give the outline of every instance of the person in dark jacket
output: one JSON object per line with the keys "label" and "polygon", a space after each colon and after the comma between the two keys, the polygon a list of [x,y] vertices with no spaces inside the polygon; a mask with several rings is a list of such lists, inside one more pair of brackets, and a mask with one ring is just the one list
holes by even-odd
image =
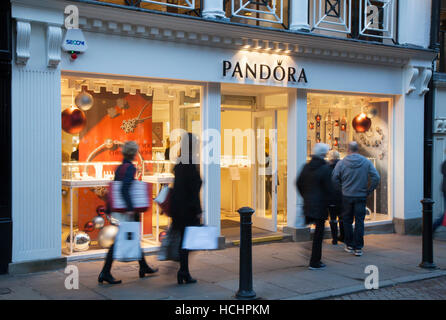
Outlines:
{"label": "person in dark jacket", "polygon": [[[446,206],[446,159],[442,164],[441,170],[443,178],[442,185],[442,189],[444,200],[444,205]],[[438,228],[442,223],[444,221],[444,217],[446,210],[446,208],[443,210],[443,214],[437,219],[435,221],[433,224],[433,233],[435,233]]]}
{"label": "person in dark jacket", "polygon": [[[328,206],[329,215],[330,219],[330,226],[332,238],[332,244],[337,245],[338,241],[344,242],[344,229],[342,219],[342,191],[338,190],[333,186],[333,187],[329,201]],[[328,154],[328,159],[330,170],[330,178],[337,163],[339,162],[340,158],[339,152],[335,150],[331,150]],[[338,236],[338,222],[339,224],[339,239]]]}
{"label": "person in dark jacket", "polygon": [[330,169],[327,163],[324,159],[329,149],[328,145],[319,143],[314,147],[311,161],[304,166],[297,180],[297,187],[304,200],[304,213],[307,224],[315,224],[316,227],[313,239],[312,252],[309,267],[310,270],[317,270],[325,268],[325,264],[321,262],[322,250],[322,245],[325,223],[328,217],[328,201],[332,187],[330,180]]}
{"label": "person in dark jacket", "polygon": [[[136,169],[132,162],[138,151],[138,145],[133,141],[127,141],[122,148],[123,162],[115,171],[115,181],[123,181],[122,190],[121,188],[122,195],[127,207],[127,212],[123,214],[111,212],[112,216],[119,221],[139,221],[140,215],[134,212],[134,208],[130,194],[130,187],[134,179]],[[111,284],[117,284],[122,282],[121,280],[117,280],[111,275],[111,270],[113,259],[114,243],[108,251],[103,268],[98,278],[98,282],[103,283],[101,282],[105,281]],[[143,251],[139,263],[139,275],[141,279],[147,274],[156,273],[158,269],[152,269],[145,260]],[[107,208],[108,213],[110,214],[110,208]]]}
{"label": "person in dark jacket", "polygon": [[[174,184],[170,200],[170,212],[172,220],[171,228],[181,233],[181,244],[183,241],[185,228],[188,226],[196,226],[200,225],[200,220],[202,211],[200,200],[200,191],[202,182],[197,164],[198,158],[195,152],[197,144],[197,139],[192,133],[188,133],[182,136],[180,144],[181,147],[178,162],[173,169],[175,177]],[[180,268],[177,274],[177,278],[178,284],[189,283],[195,283],[196,279],[192,278],[189,271],[188,261],[189,251],[185,249],[180,245]]]}
{"label": "person in dark jacket", "polygon": [[[345,251],[353,254],[356,256],[362,256],[362,249],[364,245],[364,223],[366,212],[366,205],[367,197],[375,190],[379,183],[380,177],[372,162],[358,153],[359,149],[357,142],[350,142],[348,146],[348,155],[342,160],[338,162],[332,174],[332,180],[336,189],[342,190],[343,202],[343,218],[345,237]],[[355,225],[354,232],[352,225],[355,220]]]}

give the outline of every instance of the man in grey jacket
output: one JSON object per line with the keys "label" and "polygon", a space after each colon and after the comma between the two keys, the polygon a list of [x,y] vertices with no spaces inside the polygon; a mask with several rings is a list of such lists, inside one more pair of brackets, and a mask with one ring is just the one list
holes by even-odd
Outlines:
{"label": "man in grey jacket", "polygon": [[[370,160],[358,154],[359,147],[357,142],[350,142],[348,146],[348,155],[342,160],[338,162],[332,174],[332,181],[336,189],[342,190],[343,200],[343,215],[345,242],[346,246],[344,250],[357,256],[361,256],[364,243],[364,221],[366,213],[366,201],[368,196],[375,190],[379,183],[380,177],[377,171]],[[355,227],[354,232],[352,225],[355,220]]]}

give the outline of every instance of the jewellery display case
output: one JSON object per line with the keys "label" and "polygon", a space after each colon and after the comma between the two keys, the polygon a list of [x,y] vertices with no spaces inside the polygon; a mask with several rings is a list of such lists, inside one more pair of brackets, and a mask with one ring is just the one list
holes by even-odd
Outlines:
{"label": "jewellery display case", "polygon": [[114,179],[114,173],[116,169],[121,163],[117,161],[112,161],[108,162],[66,162],[62,163],[62,186],[83,187],[91,187],[108,185],[109,182]]}

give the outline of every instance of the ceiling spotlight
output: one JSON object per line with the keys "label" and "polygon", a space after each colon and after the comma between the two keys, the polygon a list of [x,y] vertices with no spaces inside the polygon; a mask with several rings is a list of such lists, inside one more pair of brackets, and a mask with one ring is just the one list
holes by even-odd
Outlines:
{"label": "ceiling spotlight", "polygon": [[275,52],[279,52],[284,50],[285,48],[284,44],[277,42],[275,44]]}
{"label": "ceiling spotlight", "polygon": [[289,44],[285,44],[284,48],[285,46],[284,52],[285,54],[289,54],[291,52],[290,47],[290,45]]}
{"label": "ceiling spotlight", "polygon": [[272,50],[272,45],[269,41],[265,40],[263,40],[263,46],[264,50]]}
{"label": "ceiling spotlight", "polygon": [[260,44],[260,40],[254,40],[254,49],[258,50],[262,49],[262,46]]}
{"label": "ceiling spotlight", "polygon": [[244,39],[243,42],[243,48],[247,49],[251,47],[252,47],[253,41],[250,39]]}

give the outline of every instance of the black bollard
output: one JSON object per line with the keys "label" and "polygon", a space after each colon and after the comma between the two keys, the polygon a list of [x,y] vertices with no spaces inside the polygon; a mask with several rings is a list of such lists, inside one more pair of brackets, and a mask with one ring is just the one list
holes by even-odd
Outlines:
{"label": "black bollard", "polygon": [[422,268],[430,269],[437,268],[433,261],[433,219],[432,215],[433,211],[432,206],[433,208],[434,201],[430,199],[423,199],[421,202],[423,206],[422,234],[422,262],[419,266]]}
{"label": "black bollard", "polygon": [[255,211],[251,208],[247,207],[243,207],[238,210],[238,212],[240,215],[240,246],[239,289],[236,294],[236,298],[241,299],[253,299],[257,296],[253,289],[252,257],[252,227],[251,216]]}

